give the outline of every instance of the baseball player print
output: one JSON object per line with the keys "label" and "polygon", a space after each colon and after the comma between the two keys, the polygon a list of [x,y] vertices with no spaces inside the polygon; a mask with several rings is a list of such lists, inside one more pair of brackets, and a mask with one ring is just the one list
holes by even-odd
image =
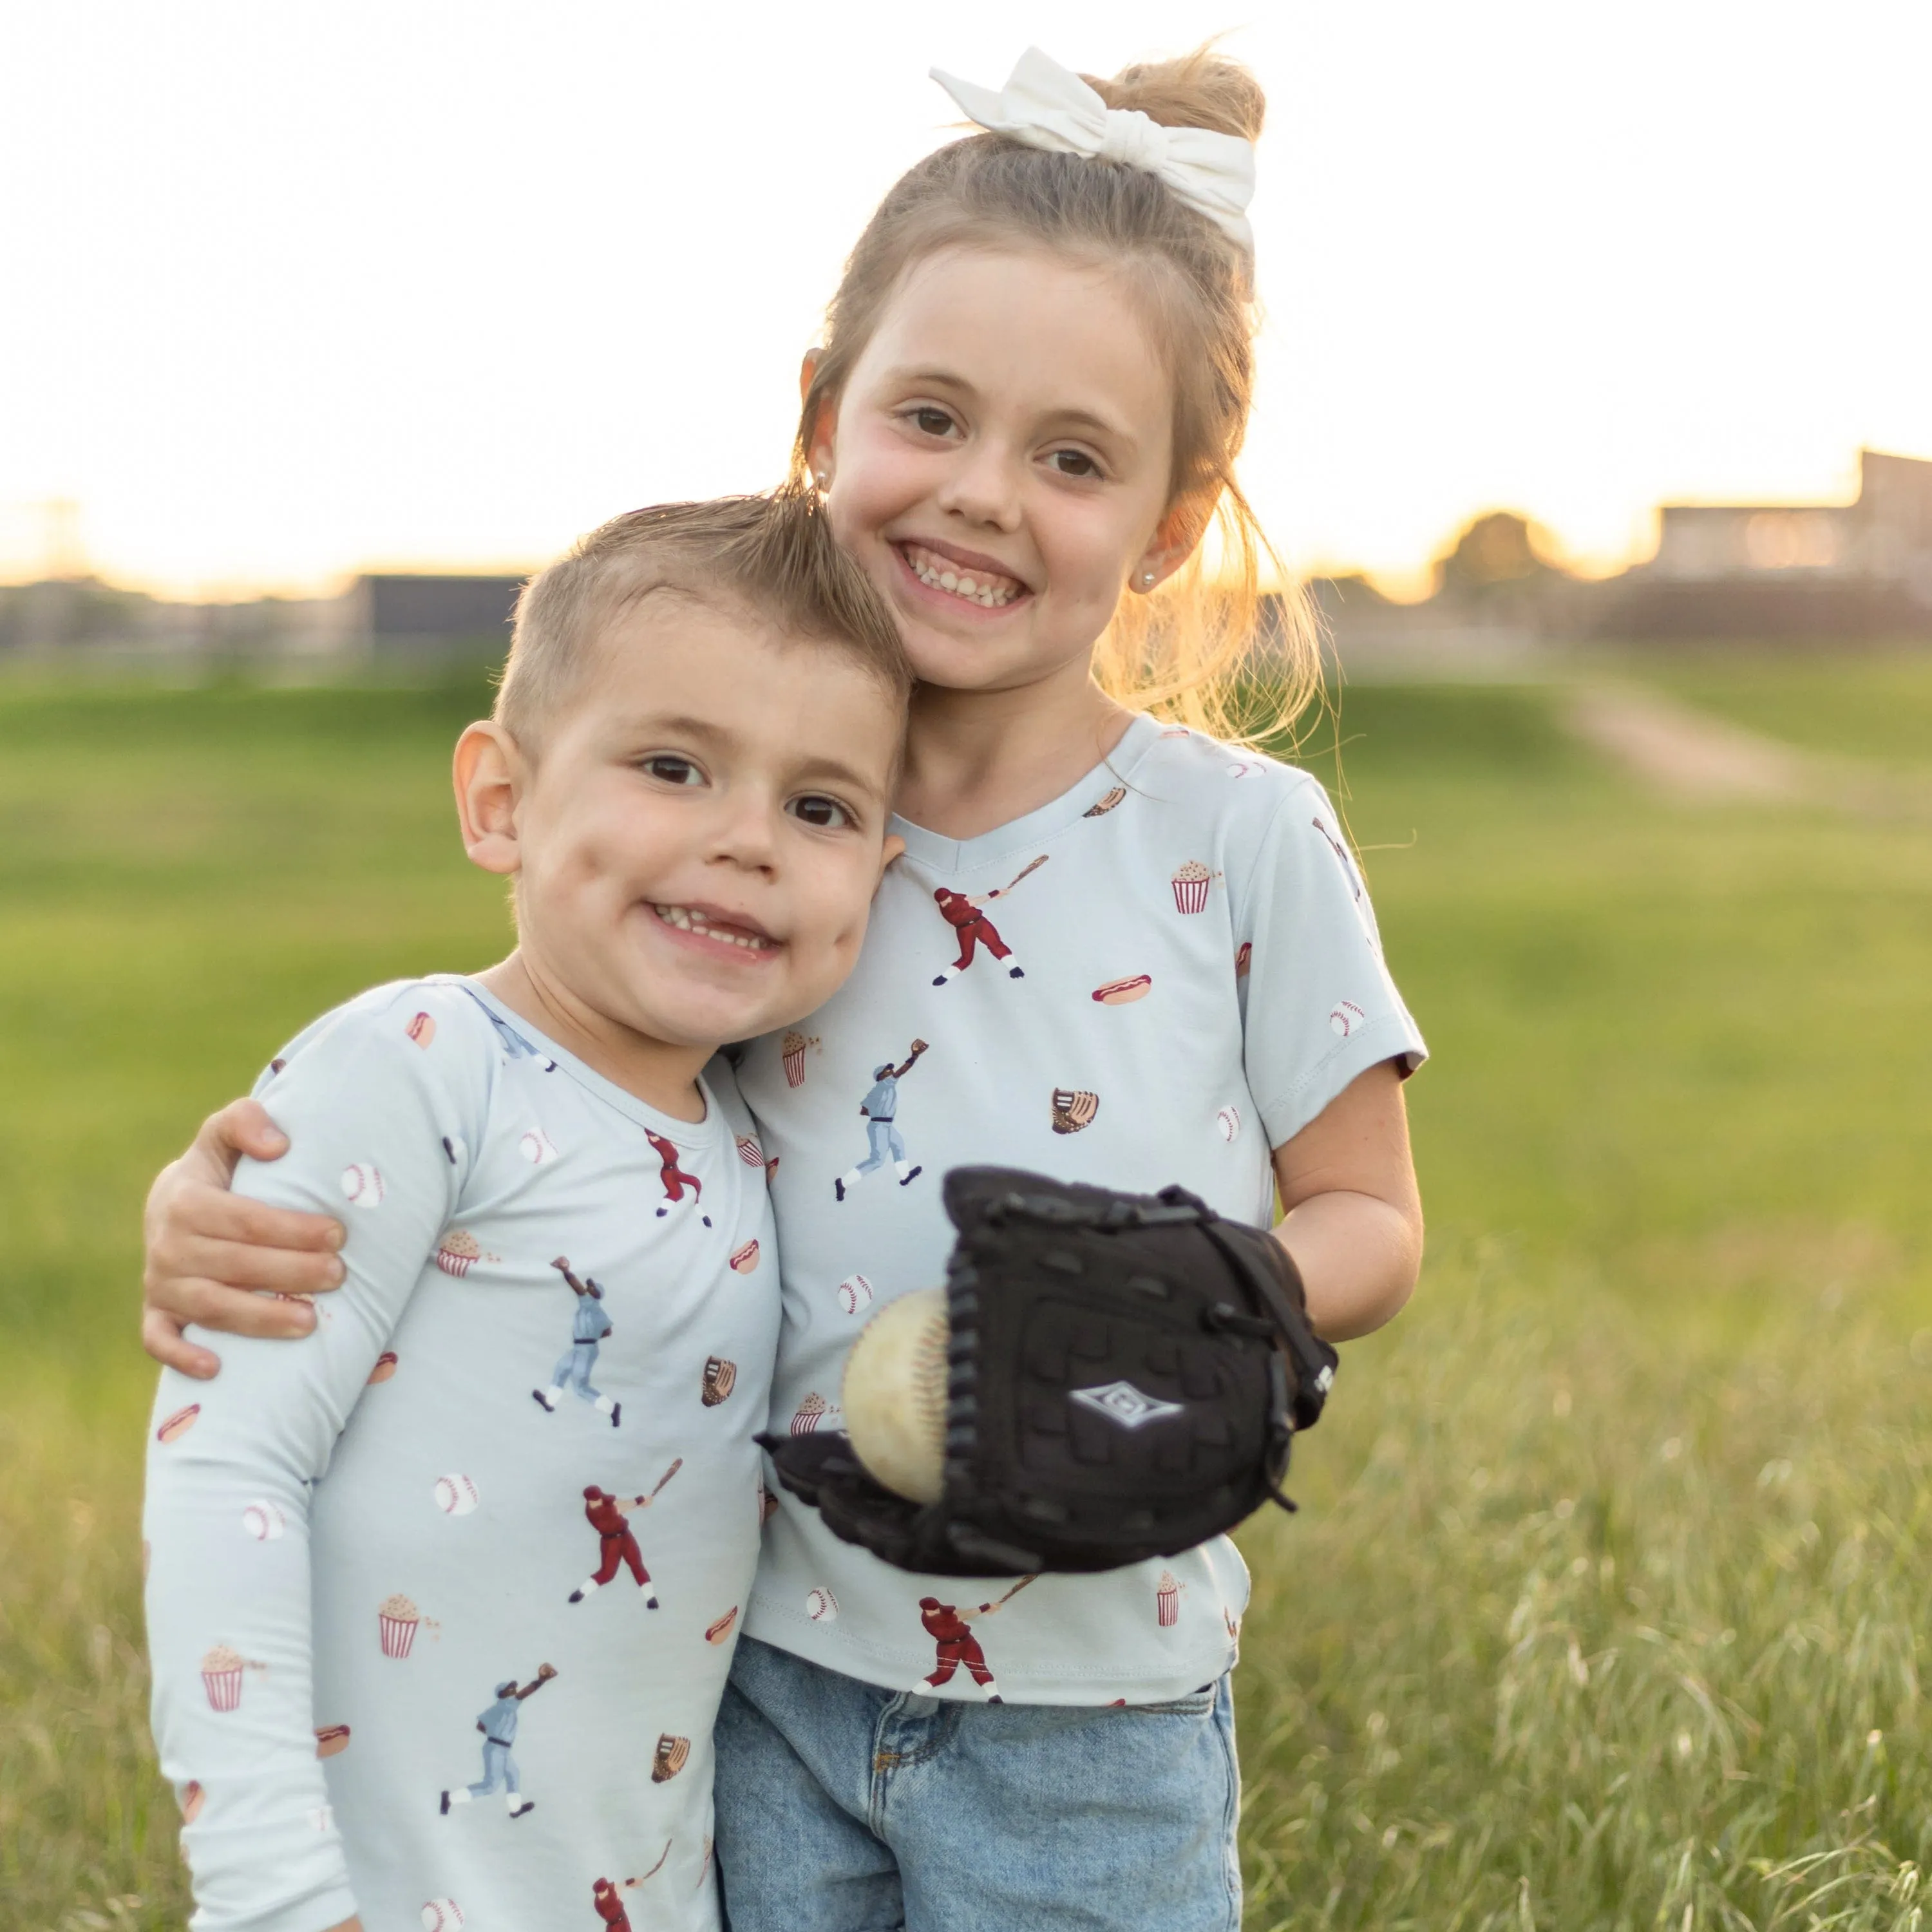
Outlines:
{"label": "baseball player print", "polygon": [[662,1868],[668,1858],[671,1843],[668,1841],[662,1855],[650,1870],[643,1874],[614,1882],[601,1876],[593,1882],[592,1906],[598,1918],[610,1932],[632,1932],[631,1922],[620,1894],[639,1888]]}
{"label": "baseball player print", "polygon": [[612,1324],[603,1306],[603,1288],[591,1278],[580,1279],[572,1270],[567,1258],[560,1257],[552,1262],[574,1295],[572,1343],[554,1366],[549,1387],[532,1390],[532,1398],[548,1412],[553,1413],[566,1387],[601,1413],[608,1415],[614,1430],[620,1424],[622,1404],[602,1394],[590,1382],[602,1342],[612,1331]]}
{"label": "baseball player print", "polygon": [[869,1148],[868,1156],[835,1180],[835,1199],[843,1203],[851,1186],[891,1160],[900,1186],[906,1186],[922,1171],[922,1166],[908,1164],[904,1142],[896,1126],[898,1083],[928,1049],[928,1042],[915,1037],[906,1060],[898,1066],[886,1062],[874,1069],[874,1083],[860,1106],[860,1113],[866,1120]]}
{"label": "baseball player print", "polygon": [[934,986],[942,987],[959,976],[974,962],[978,946],[983,944],[992,958],[1006,964],[1008,976],[1016,980],[1025,975],[983,908],[992,901],[1006,896],[1046,862],[1048,855],[1042,854],[1030,862],[1007,886],[976,897],[943,887],[936,889],[933,896],[942,916],[955,931],[959,949],[956,960],[932,981]]}
{"label": "baseball player print", "polygon": [[646,1592],[645,1608],[652,1611],[661,1606],[628,1518],[632,1510],[648,1508],[682,1465],[682,1457],[674,1461],[652,1492],[623,1498],[592,1484],[584,1487],[584,1516],[600,1539],[598,1570],[568,1596],[570,1604],[578,1604],[615,1579],[620,1566],[628,1566],[637,1586]]}
{"label": "baseball player print", "polygon": [[[664,1190],[664,1202],[656,1209],[657,1217],[662,1218],[668,1213],[670,1206],[683,1201],[688,1190],[694,1206],[701,1202],[702,1180],[680,1168],[677,1148],[668,1138],[646,1130],[645,1137],[661,1162],[660,1178]],[[704,1226],[709,1228],[712,1225],[710,1216],[700,1213]]]}
{"label": "baseball player print", "polygon": [[937,1656],[934,1670],[921,1681],[925,1686],[936,1689],[947,1684],[962,1664],[975,1684],[985,1691],[988,1704],[1003,1702],[980,1643],[970,1628],[974,1620],[994,1614],[1034,1579],[1029,1576],[1021,1580],[999,1598],[965,1611],[928,1595],[920,1599],[920,1616],[926,1630],[935,1640]]}
{"label": "baseball player print", "polygon": [[440,1814],[447,1817],[452,1808],[502,1791],[508,1816],[513,1820],[525,1816],[535,1808],[535,1801],[523,1798],[513,1750],[518,1730],[521,1704],[558,1675],[554,1666],[544,1662],[529,1683],[520,1685],[513,1678],[496,1686],[494,1700],[478,1718],[476,1728],[483,1734],[482,1778],[467,1786],[446,1789],[440,1794]]}
{"label": "baseball player print", "polygon": [[483,1009],[496,1034],[507,1059],[512,1060],[526,1058],[531,1059],[545,1072],[553,1072],[557,1070],[557,1062],[542,1051],[485,1005]]}

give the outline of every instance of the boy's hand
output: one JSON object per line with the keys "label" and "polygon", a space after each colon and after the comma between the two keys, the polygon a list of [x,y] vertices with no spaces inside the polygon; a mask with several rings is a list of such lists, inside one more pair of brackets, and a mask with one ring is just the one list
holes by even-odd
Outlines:
{"label": "boy's hand", "polygon": [[330,1218],[274,1208],[230,1192],[236,1167],[241,1156],[272,1162],[286,1151],[289,1142],[258,1101],[242,1099],[208,1117],[187,1153],[163,1169],[150,1192],[145,1214],[143,1346],[154,1358],[194,1378],[210,1378],[220,1370],[219,1357],[184,1338],[183,1325],[191,1321],[222,1331],[284,1339],[304,1336],[314,1328],[314,1311],[302,1301],[266,1299],[256,1289],[292,1295],[328,1292],[341,1284],[344,1270],[337,1253],[345,1237],[341,1224]]}

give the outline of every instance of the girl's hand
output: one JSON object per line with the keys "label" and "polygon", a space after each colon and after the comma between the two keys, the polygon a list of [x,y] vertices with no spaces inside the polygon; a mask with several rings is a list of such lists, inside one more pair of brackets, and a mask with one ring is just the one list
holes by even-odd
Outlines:
{"label": "girl's hand", "polygon": [[154,1358],[194,1378],[208,1379],[219,1372],[219,1357],[184,1339],[182,1327],[190,1321],[224,1332],[286,1339],[305,1336],[315,1325],[314,1310],[302,1300],[266,1299],[256,1289],[296,1296],[326,1292],[340,1286],[344,1273],[337,1253],[346,1235],[341,1224],[330,1218],[273,1208],[230,1192],[240,1156],[272,1162],[286,1151],[289,1142],[258,1102],[242,1099],[209,1116],[186,1154],[162,1170],[147,1198],[142,1345]]}

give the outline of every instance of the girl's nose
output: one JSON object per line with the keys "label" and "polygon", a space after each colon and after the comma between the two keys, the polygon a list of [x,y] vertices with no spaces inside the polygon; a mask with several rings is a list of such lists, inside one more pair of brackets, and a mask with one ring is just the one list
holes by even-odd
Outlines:
{"label": "girl's nose", "polygon": [[976,525],[1008,531],[1018,526],[1019,494],[1012,462],[1008,454],[992,441],[975,440],[965,446],[950,470],[937,497],[940,508]]}

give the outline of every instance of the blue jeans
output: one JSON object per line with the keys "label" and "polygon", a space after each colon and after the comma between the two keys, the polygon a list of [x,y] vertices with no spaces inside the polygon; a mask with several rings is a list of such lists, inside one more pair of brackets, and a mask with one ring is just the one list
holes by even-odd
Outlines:
{"label": "blue jeans", "polygon": [[1235,1835],[1239,1791],[1228,1680],[1171,1702],[1124,1707],[970,1704],[874,1687],[747,1637],[741,1640],[716,1727],[716,1837],[729,1932],[1017,1932],[1016,1928],[1088,1928],[1102,1932],[1236,1932],[1241,1906]]}

